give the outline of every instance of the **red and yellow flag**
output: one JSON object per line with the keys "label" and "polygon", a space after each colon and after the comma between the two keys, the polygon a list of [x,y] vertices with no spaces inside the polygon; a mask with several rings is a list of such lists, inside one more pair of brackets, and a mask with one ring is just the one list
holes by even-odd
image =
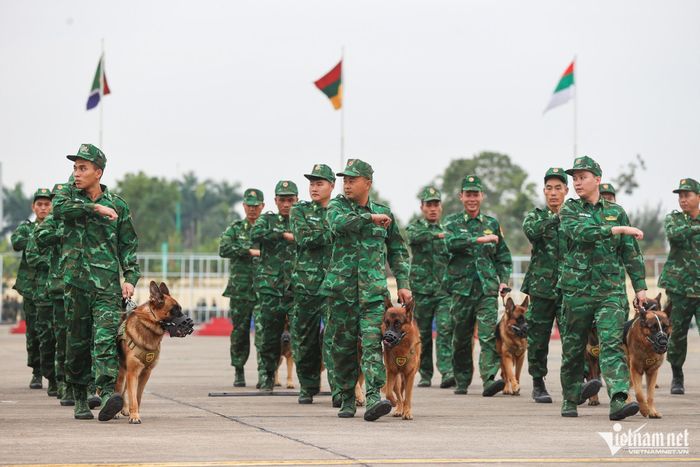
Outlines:
{"label": "red and yellow flag", "polygon": [[342,108],[342,59],[333,69],[314,83],[318,89],[320,89],[330,100],[335,110]]}

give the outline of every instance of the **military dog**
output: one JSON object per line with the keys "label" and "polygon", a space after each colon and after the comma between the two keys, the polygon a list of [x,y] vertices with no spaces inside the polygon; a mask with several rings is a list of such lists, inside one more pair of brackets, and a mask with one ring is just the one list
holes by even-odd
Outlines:
{"label": "military dog", "polygon": [[[643,305],[635,299],[634,306],[637,313],[634,319],[625,323],[623,343],[628,362],[631,384],[634,388],[635,394],[640,407],[640,412],[644,417],[655,418],[662,418],[661,414],[654,405],[654,396],[658,371],[662,364],[668,347],[668,341],[671,331],[670,317],[671,309],[670,301],[662,312],[661,309],[661,293],[654,300],[649,300]],[[642,378],[646,374],[646,396],[642,387]]]}
{"label": "military dog", "polygon": [[520,305],[516,305],[510,296],[505,304],[505,312],[498,323],[496,335],[496,349],[501,361],[501,376],[505,381],[504,394],[515,395],[520,395],[520,376],[527,348],[527,324],[525,318],[525,314],[529,305],[529,297],[526,297]]}
{"label": "military dog", "polygon": [[122,415],[129,417],[129,424],[141,424],[140,409],[143,392],[153,370],[159,359],[161,342],[168,327],[173,325],[173,321],[184,322],[187,329],[183,335],[176,334],[175,330],[170,331],[171,336],[177,335],[183,337],[192,332],[192,321],[183,315],[181,307],[175,299],[171,297],[167,287],[163,282],[159,286],[152,280],[149,287],[150,297],[148,302],[135,308],[121,324],[117,338],[119,363],[119,370],[114,392],[121,394],[124,399],[124,407],[121,411]]}
{"label": "military dog", "polygon": [[289,319],[288,315],[285,319],[285,323],[284,330],[280,338],[281,352],[280,357],[275,375],[274,385],[280,388],[281,384],[279,378],[279,370],[284,360],[286,359],[287,374],[286,383],[286,389],[294,389],[293,378],[293,371],[294,361],[292,353],[292,342],[291,344],[292,337],[289,330]]}
{"label": "military dog", "polygon": [[413,315],[415,301],[411,301],[403,306],[394,307],[389,303],[385,311],[382,324],[383,346],[383,353],[387,376],[385,390],[387,398],[395,408],[394,417],[401,417],[405,420],[412,420],[412,393],[415,376],[420,364],[421,344],[419,331]]}
{"label": "military dog", "polygon": [[[596,324],[594,322],[589,333],[584,355],[585,367],[586,365],[584,378],[586,382],[594,379],[601,380],[601,372],[599,359],[600,347]],[[597,394],[588,399],[588,406],[597,406],[600,404],[598,395]]]}

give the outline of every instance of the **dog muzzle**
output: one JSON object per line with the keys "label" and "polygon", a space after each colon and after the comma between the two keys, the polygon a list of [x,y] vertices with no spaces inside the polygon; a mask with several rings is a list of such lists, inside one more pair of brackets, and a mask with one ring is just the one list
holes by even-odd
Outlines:
{"label": "dog muzzle", "polygon": [[392,329],[388,329],[383,336],[382,341],[384,344],[390,348],[395,346],[399,344],[405,335],[405,332],[398,332]]}
{"label": "dog muzzle", "polygon": [[183,315],[164,321],[160,322],[162,328],[169,333],[170,337],[185,337],[193,333],[194,323],[191,318],[183,314]]}
{"label": "dog muzzle", "polygon": [[284,331],[282,334],[281,338],[281,342],[285,344],[289,344],[291,341],[291,335],[289,331]]}
{"label": "dog muzzle", "polygon": [[662,354],[666,352],[668,348],[668,336],[664,332],[660,331],[646,338],[650,342],[655,353]]}
{"label": "dog muzzle", "polygon": [[511,329],[516,336],[520,338],[527,337],[528,325],[523,316],[521,316],[517,319],[515,324],[511,326]]}

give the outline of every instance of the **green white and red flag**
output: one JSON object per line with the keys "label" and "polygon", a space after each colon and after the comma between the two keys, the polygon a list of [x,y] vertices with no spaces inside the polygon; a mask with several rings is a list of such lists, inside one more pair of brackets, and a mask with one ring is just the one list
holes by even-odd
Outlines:
{"label": "green white and red flag", "polygon": [[553,108],[564,104],[573,98],[575,91],[575,79],[574,75],[575,63],[575,59],[569,65],[561,77],[547,106],[544,111],[545,112]]}

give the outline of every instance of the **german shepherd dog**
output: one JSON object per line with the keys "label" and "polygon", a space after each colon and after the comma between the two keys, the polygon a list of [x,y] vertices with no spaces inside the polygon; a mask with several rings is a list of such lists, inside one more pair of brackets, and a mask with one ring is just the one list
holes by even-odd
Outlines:
{"label": "german shepherd dog", "polygon": [[393,416],[401,417],[405,420],[412,420],[412,394],[415,376],[420,364],[421,344],[419,331],[414,318],[414,309],[415,303],[413,300],[403,306],[395,307],[389,302],[385,311],[382,324],[383,346],[383,353],[387,376],[385,389],[386,395],[392,406],[396,407]]}
{"label": "german shepherd dog", "polygon": [[[585,351],[584,358],[586,365],[586,371],[584,377],[585,381],[590,381],[593,379],[601,380],[601,372],[599,360],[600,347],[596,324],[594,322],[589,333]],[[600,404],[598,396],[597,394],[589,398],[588,405],[591,406],[597,406]]]}
{"label": "german shepherd dog", "polygon": [[496,349],[501,361],[501,376],[505,381],[504,394],[515,395],[520,395],[520,386],[519,382],[527,348],[527,326],[525,315],[530,302],[527,296],[520,305],[516,305],[510,296],[505,304],[505,312],[498,323],[496,335]]}
{"label": "german shepherd dog", "polygon": [[286,384],[287,389],[294,389],[293,378],[293,371],[294,361],[292,353],[292,342],[291,344],[292,337],[290,333],[289,319],[288,314],[285,318],[285,323],[284,330],[280,338],[281,352],[280,357],[275,375],[274,385],[279,388],[281,385],[279,378],[279,370],[282,364],[283,360],[286,360],[287,373]]}
{"label": "german shepherd dog", "polygon": [[[668,341],[671,331],[670,317],[671,309],[670,301],[662,312],[661,307],[661,293],[654,299],[650,299],[643,305],[635,299],[634,306],[637,313],[634,319],[626,323],[623,343],[628,362],[631,384],[634,388],[635,394],[640,407],[640,412],[644,417],[655,418],[662,418],[661,414],[654,405],[654,396],[658,371],[663,363],[668,346]],[[642,387],[642,378],[646,374],[646,396]],[[632,400],[630,394],[628,400]]]}
{"label": "german shepherd dog", "polygon": [[141,420],[139,411],[143,392],[153,369],[158,364],[161,342],[165,333],[163,323],[170,322],[174,319],[184,317],[181,307],[176,300],[172,298],[166,285],[162,282],[159,286],[152,280],[149,287],[150,297],[148,302],[135,308],[121,324],[118,340],[119,371],[114,391],[121,394],[124,399],[124,407],[120,414],[129,417],[129,424],[140,424]]}

